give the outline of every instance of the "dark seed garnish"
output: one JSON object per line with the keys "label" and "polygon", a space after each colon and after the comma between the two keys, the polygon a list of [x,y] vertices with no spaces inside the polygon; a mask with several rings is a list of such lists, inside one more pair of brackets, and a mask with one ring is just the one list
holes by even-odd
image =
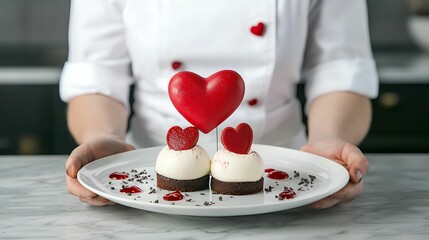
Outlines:
{"label": "dark seed garnish", "polygon": [[309,182],[310,183],[308,179],[309,178],[301,178],[300,182],[297,184],[300,185],[308,186]]}
{"label": "dark seed garnish", "polygon": [[273,189],[275,188],[271,186],[267,186],[269,187],[264,189],[266,193],[268,193],[272,191],[272,189]]}
{"label": "dark seed garnish", "polygon": [[300,177],[300,173],[294,170],[294,177],[296,178]]}

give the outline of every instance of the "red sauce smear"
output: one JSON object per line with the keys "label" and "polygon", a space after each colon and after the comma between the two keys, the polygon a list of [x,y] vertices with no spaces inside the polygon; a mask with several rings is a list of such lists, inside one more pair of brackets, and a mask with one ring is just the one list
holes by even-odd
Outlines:
{"label": "red sauce smear", "polygon": [[269,173],[277,170],[273,168],[267,168],[266,170],[265,168],[265,173]]}
{"label": "red sauce smear", "polygon": [[142,192],[142,190],[136,186],[132,186],[130,187],[126,187],[121,189],[120,192],[123,193],[131,194],[138,193]]}
{"label": "red sauce smear", "polygon": [[128,174],[123,172],[113,172],[115,173],[111,173],[109,176],[110,179],[119,180],[127,179],[128,178]]}
{"label": "red sauce smear", "polygon": [[177,191],[169,193],[162,197],[166,201],[178,201],[183,199],[183,196],[180,191]]}
{"label": "red sauce smear", "polygon": [[279,200],[288,199],[293,199],[296,195],[296,194],[293,190],[289,189],[287,189],[285,190],[279,194],[278,198]]}
{"label": "red sauce smear", "polygon": [[277,170],[273,170],[275,171],[270,171],[267,176],[272,179],[276,179],[280,180],[289,178],[289,175],[285,172]]}

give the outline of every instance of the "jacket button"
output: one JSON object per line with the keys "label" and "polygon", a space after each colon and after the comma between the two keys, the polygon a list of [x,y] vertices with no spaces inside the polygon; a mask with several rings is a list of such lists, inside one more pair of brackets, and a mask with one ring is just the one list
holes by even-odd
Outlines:
{"label": "jacket button", "polygon": [[250,106],[254,106],[258,104],[258,99],[255,98],[250,100],[249,99],[248,104]]}
{"label": "jacket button", "polygon": [[179,61],[176,61],[172,62],[171,67],[175,70],[179,70],[177,69],[181,68],[182,64],[183,63]]}
{"label": "jacket button", "polygon": [[261,22],[259,22],[259,23],[253,26],[251,26],[250,31],[253,34],[257,36],[263,36],[265,28],[265,24]]}

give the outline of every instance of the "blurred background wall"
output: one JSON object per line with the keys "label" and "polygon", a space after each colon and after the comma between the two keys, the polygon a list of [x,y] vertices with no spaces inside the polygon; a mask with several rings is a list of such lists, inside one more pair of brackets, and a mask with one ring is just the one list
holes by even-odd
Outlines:
{"label": "blurred background wall", "polygon": [[370,32],[372,44],[374,49],[382,49],[398,47],[413,47],[413,42],[410,36],[407,25],[408,19],[410,15],[410,10],[406,0],[367,0],[368,8],[368,12],[370,24]]}
{"label": "blurred background wall", "polygon": [[67,51],[67,34],[69,11],[70,0],[0,0],[0,65],[61,65],[66,57]]}

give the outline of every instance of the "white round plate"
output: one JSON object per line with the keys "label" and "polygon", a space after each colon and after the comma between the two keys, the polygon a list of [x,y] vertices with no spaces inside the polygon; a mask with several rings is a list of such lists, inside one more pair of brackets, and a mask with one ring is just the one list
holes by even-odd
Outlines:
{"label": "white round plate", "polygon": [[[345,168],[335,162],[319,156],[295,150],[272,146],[253,144],[252,150],[257,151],[264,160],[265,168],[271,168],[284,171],[289,174],[289,178],[285,180],[274,180],[269,178],[264,173],[264,191],[256,194],[243,196],[234,196],[215,194],[209,189],[203,191],[182,193],[185,199],[178,201],[164,201],[163,196],[170,192],[156,187],[155,160],[162,147],[155,147],[131,151],[106,157],[85,165],[78,173],[78,180],[84,187],[105,198],[117,203],[134,208],[161,213],[198,216],[233,216],[259,214],[284,210],[306,205],[333,194],[345,186],[349,180],[349,175]],[[284,187],[291,187],[296,193],[295,198],[281,200],[277,197]],[[120,192],[121,186],[137,186],[143,191],[138,194],[125,194]],[[113,180],[108,177],[112,172],[126,172],[130,174],[130,178],[123,180]],[[214,155],[216,147],[212,145],[204,146],[210,157]],[[316,177],[312,182],[310,175]],[[136,173],[138,177],[133,177]],[[295,174],[295,170],[299,175]]]}

